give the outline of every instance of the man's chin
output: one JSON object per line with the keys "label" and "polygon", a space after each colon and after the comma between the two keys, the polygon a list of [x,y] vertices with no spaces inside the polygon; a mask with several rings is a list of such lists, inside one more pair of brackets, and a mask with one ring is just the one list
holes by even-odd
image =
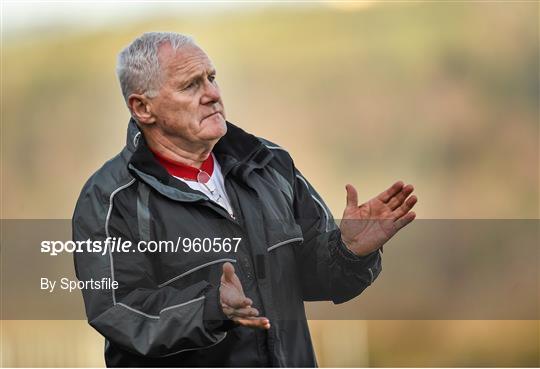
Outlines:
{"label": "man's chin", "polygon": [[215,139],[217,140],[225,135],[227,131],[227,127],[226,122],[224,118],[221,114],[216,114],[212,116],[201,121],[201,130],[206,138],[210,140]]}

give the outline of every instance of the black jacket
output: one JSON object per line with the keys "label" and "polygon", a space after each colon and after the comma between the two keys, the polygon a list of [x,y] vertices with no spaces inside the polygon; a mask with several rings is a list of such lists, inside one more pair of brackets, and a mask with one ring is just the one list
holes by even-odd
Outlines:
{"label": "black jacket", "polygon": [[[78,280],[109,278],[119,283],[118,289],[85,289],[83,295],[89,323],[106,338],[105,357],[108,366],[317,366],[304,309],[304,301],[329,300],[342,303],[360,294],[381,272],[381,259],[378,251],[362,258],[350,253],[341,241],[340,232],[323,200],[295,167],[290,156],[283,148],[247,133],[228,122],[228,133],[218,142],[213,151],[221,166],[227,192],[235,212],[235,219],[204,195],[171,176],[153,157],[135,123],[130,121],[127,144],[120,154],[109,161],[90,178],[82,190],[73,217],[73,240],[104,240],[108,237],[120,237],[135,243],[131,252],[75,253],[75,266]],[[233,263],[247,296],[253,299],[254,306],[272,322],[269,332],[236,326],[220,311],[218,288],[223,264],[226,260]],[[161,252],[140,251],[134,247],[140,241],[176,241],[180,237],[186,248]],[[209,252],[195,246],[197,237],[207,250],[214,239],[241,238],[237,250],[217,246]]]}

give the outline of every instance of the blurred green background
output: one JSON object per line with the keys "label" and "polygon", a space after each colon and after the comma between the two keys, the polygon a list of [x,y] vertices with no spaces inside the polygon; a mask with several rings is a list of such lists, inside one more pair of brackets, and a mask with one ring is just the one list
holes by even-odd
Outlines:
{"label": "blurred green background", "polygon": [[[345,183],[354,183],[365,201],[398,179],[414,184],[419,200],[416,213],[422,219],[523,219],[539,217],[539,7],[537,2],[363,2],[353,3],[267,4],[226,6],[210,3],[194,6],[158,3],[124,4],[112,9],[96,2],[91,8],[104,16],[89,23],[90,12],[62,3],[38,5],[45,12],[62,14],[45,22],[41,17],[20,21],[16,28],[10,14],[21,14],[31,3],[4,5],[2,17],[4,30],[2,54],[2,213],[1,218],[70,218],[81,187],[90,174],[122,148],[128,117],[114,72],[116,53],[142,32],[166,30],[192,34],[216,65],[229,120],[286,148],[339,219],[345,202]],[[312,334],[321,366],[540,366],[540,325],[538,321],[311,321]],[[2,366],[103,366],[103,339],[82,321],[4,321],[2,329]]]}

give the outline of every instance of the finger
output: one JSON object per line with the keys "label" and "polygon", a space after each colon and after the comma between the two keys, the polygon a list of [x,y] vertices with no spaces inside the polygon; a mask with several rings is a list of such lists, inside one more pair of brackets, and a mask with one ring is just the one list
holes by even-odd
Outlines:
{"label": "finger", "polygon": [[392,211],[401,206],[407,197],[413,192],[414,188],[412,185],[408,185],[404,186],[400,192],[399,192],[389,200],[388,205]]}
{"label": "finger", "polygon": [[355,207],[354,208],[358,207],[358,195],[356,190],[354,186],[349,184],[345,186],[347,194],[346,199],[346,206],[351,208]]}
{"label": "finger", "polygon": [[408,213],[399,219],[394,223],[396,227],[396,232],[410,223],[414,220],[416,216],[415,212],[410,212]]}
{"label": "finger", "polygon": [[269,323],[261,321],[255,321],[247,319],[239,319],[235,321],[240,325],[244,326],[245,327],[257,329],[268,329],[269,327]]}
{"label": "finger", "polygon": [[409,212],[417,202],[417,197],[413,195],[413,196],[410,197],[400,206],[392,213],[393,219],[396,220],[400,218]]}
{"label": "finger", "polygon": [[377,196],[378,199],[385,203],[387,203],[390,199],[391,198],[401,190],[404,184],[402,181],[399,181],[395,183],[389,188]]}
{"label": "finger", "polygon": [[223,264],[223,276],[224,280],[228,282],[232,282],[235,274],[235,270],[233,266],[230,262],[227,262]]}
{"label": "finger", "polygon": [[[244,293],[242,285],[240,281],[240,280],[236,274],[233,265],[228,262],[223,264],[223,273],[221,279],[221,284],[224,285],[234,286],[233,288],[237,289],[240,294],[244,296]],[[253,302],[248,302],[245,304],[250,304]]]}
{"label": "finger", "polygon": [[239,319],[235,319],[234,321],[243,326],[251,328],[262,329],[269,329],[270,327],[270,323],[268,319],[263,317],[259,318]]}
{"label": "finger", "polygon": [[243,308],[237,308],[232,311],[229,315],[240,318],[253,318],[258,316],[260,312],[256,309],[251,307],[245,307]]}
{"label": "finger", "polygon": [[250,308],[252,304],[252,300],[244,296],[239,298],[229,299],[223,302],[223,307],[229,307],[235,309]]}

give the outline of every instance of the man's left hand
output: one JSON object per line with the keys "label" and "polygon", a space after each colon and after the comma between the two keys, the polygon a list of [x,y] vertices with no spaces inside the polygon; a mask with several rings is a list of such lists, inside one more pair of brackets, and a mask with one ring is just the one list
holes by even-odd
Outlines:
{"label": "man's left hand", "polygon": [[364,256],[380,248],[399,230],[414,220],[416,214],[410,210],[417,202],[416,196],[410,196],[414,189],[412,185],[406,185],[399,181],[377,196],[359,206],[357,191],[351,184],[346,185],[347,197],[347,204],[344,211],[340,227],[343,241],[350,251],[359,256]]}

